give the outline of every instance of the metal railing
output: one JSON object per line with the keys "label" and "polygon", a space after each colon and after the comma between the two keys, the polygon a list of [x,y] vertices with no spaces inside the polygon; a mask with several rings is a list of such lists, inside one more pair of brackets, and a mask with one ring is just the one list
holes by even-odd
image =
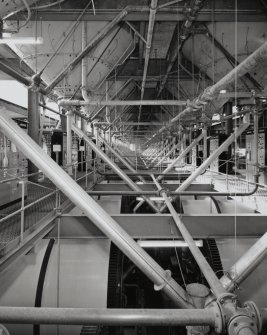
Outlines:
{"label": "metal railing", "polygon": [[[6,168],[5,176],[11,177],[0,181],[0,186],[6,183],[8,184],[12,182],[18,181],[18,189],[19,195],[14,203],[7,205],[0,210],[0,258],[19,245],[22,246],[26,236],[38,228],[38,224],[45,216],[54,211],[60,210],[61,206],[67,199],[65,195],[55,187],[53,183],[44,176],[42,170],[34,174],[25,174],[25,172],[18,175],[11,175]],[[91,159],[81,163],[76,162],[72,164],[73,170],[73,178],[81,186],[86,189],[99,181],[98,174],[99,167],[96,163],[96,159]],[[26,179],[35,175],[40,175],[39,183],[35,183]],[[78,168],[80,164],[85,164],[85,171],[79,173]],[[65,165],[64,169],[68,169]]]}

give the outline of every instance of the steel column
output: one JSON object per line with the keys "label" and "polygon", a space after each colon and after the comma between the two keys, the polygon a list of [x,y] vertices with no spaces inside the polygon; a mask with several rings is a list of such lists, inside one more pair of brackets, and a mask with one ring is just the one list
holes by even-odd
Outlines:
{"label": "steel column", "polygon": [[207,143],[207,128],[203,128],[202,132],[204,136],[203,139],[203,160],[204,162],[207,158],[207,150],[208,152],[207,148],[208,150]]}
{"label": "steel column", "polygon": [[42,150],[8,115],[8,111],[1,107],[0,112],[0,131],[12,141],[24,155],[33,161],[45,174],[76,206],[82,210],[85,214],[107,237],[111,239],[134,264],[151,280],[158,286],[162,286],[162,291],[166,293],[170,298],[174,302],[182,308],[192,308],[192,304],[188,302],[186,292],[175,282],[173,278],[169,278],[164,270],[141,248],[137,244],[117,223],[111,216],[87,194],[83,189]]}
{"label": "steel column", "polygon": [[[40,143],[40,120],[39,101],[39,92],[33,92],[32,90],[28,89],[28,133],[31,138],[39,145]],[[38,177],[37,173],[38,173],[39,170],[29,159],[28,164],[28,173],[31,174],[37,174],[28,178],[32,181],[37,182],[38,181]]]}
{"label": "steel column", "polygon": [[[140,100],[142,101],[144,97],[145,86],[146,82],[148,68],[151,50],[152,41],[154,28],[156,14],[158,2],[158,0],[151,0],[150,9],[149,19],[148,26],[148,30],[146,38],[146,44],[144,65],[143,76],[141,86],[141,95]],[[140,122],[141,112],[142,106],[140,103],[138,117],[138,122]]]}
{"label": "steel column", "polygon": [[67,170],[69,175],[72,175],[72,131],[71,127],[72,123],[72,117],[73,115],[71,111],[68,111],[66,115],[67,115]]}

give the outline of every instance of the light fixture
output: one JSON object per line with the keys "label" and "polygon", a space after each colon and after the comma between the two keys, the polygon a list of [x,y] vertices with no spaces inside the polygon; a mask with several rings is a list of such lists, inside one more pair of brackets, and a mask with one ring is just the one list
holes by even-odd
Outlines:
{"label": "light fixture", "polygon": [[[187,242],[180,240],[138,240],[137,242],[140,247],[147,248],[164,248],[183,247],[188,247],[188,246]],[[203,247],[203,240],[196,240],[194,241],[197,247]]]}
{"label": "light fixture", "polygon": [[0,44],[14,44],[29,45],[33,44],[34,45],[38,45],[43,44],[43,38],[41,37],[15,37],[17,38],[11,37],[5,37],[3,36],[0,40]]}

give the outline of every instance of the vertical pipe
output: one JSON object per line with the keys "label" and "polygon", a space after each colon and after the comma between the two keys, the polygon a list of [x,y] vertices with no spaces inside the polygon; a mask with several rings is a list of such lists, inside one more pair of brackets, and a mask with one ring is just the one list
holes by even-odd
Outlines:
{"label": "vertical pipe", "polygon": [[[39,134],[40,127],[40,123],[39,102],[39,92],[35,92],[29,89],[28,90],[28,133],[31,138],[38,144],[40,144],[40,132]],[[29,159],[28,164],[28,173],[31,174],[36,174],[36,175],[29,177],[29,180],[36,182],[38,181],[38,175],[35,173],[38,173],[38,169]]]}
{"label": "vertical pipe", "polygon": [[[229,136],[231,135],[233,128],[233,120],[232,118],[228,118],[225,122],[225,134]],[[228,116],[232,115],[232,113],[233,105],[231,101],[229,101],[225,103],[223,107],[223,113],[226,115],[224,116]],[[226,166],[226,173],[229,174],[232,170],[232,163],[227,161]],[[227,160],[228,160],[231,158],[232,154],[232,146],[230,145],[228,149]]]}
{"label": "vertical pipe", "polygon": [[259,123],[258,116],[258,112],[256,108],[255,107],[254,114],[254,153],[255,175],[255,182],[259,183],[259,163],[258,156],[259,158],[258,151],[258,142],[259,126],[258,121]]}
{"label": "vertical pipe", "polygon": [[67,170],[69,175],[72,175],[72,131],[71,127],[72,123],[72,117],[73,115],[71,111],[68,111],[67,114]]}
{"label": "vertical pipe", "polygon": [[[151,47],[153,35],[155,20],[157,8],[158,0],[151,0],[150,11],[149,19],[147,36],[146,41],[147,39],[146,47],[144,65],[143,75],[141,87],[141,96],[140,100],[142,101],[144,97],[145,86],[146,82],[148,68],[151,50]],[[139,107],[138,120],[138,122],[140,122],[141,112],[141,104]]]}
{"label": "vertical pipe", "polygon": [[203,139],[203,160],[204,162],[207,158],[207,128],[203,128],[202,132],[204,136]]}

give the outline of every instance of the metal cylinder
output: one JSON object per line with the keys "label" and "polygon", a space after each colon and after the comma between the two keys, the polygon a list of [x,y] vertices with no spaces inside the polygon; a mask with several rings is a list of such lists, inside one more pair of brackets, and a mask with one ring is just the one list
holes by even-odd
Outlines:
{"label": "metal cylinder", "polygon": [[158,309],[149,310],[139,309],[105,309],[83,308],[52,308],[12,307],[0,307],[0,323],[16,324],[41,324],[74,325],[98,325],[121,326],[168,326],[201,325],[199,324],[214,326],[215,322],[215,315],[210,311],[199,309],[185,309],[187,310],[167,309],[162,310]]}
{"label": "metal cylinder", "polygon": [[[39,92],[33,92],[32,90],[28,89],[28,133],[31,138],[38,144],[39,144],[40,140],[40,122],[39,101]],[[37,167],[29,160],[28,163],[28,173],[31,174],[37,174],[33,176],[29,178],[31,181],[36,182],[38,179],[38,174],[37,176],[38,171],[39,171]]]}
{"label": "metal cylinder", "polygon": [[235,264],[234,264],[220,280],[225,289],[230,292],[236,289],[240,283],[246,279],[258,265],[259,265],[266,255],[267,249],[267,233],[265,233]]}
{"label": "metal cylinder", "polygon": [[67,114],[67,167],[68,165],[67,170],[70,176],[71,175],[72,175],[72,138],[72,132],[71,128],[72,122],[72,115],[73,115],[71,111],[68,111]]}

